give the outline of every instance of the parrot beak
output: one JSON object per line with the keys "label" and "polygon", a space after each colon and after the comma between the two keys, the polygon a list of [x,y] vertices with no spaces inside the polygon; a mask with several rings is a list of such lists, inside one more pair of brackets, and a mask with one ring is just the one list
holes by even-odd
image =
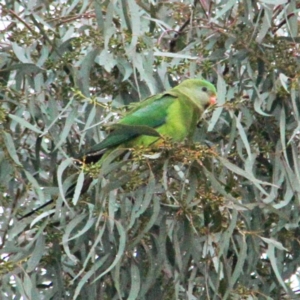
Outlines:
{"label": "parrot beak", "polygon": [[210,99],[210,105],[213,105],[217,103],[217,99],[216,96],[211,96]]}

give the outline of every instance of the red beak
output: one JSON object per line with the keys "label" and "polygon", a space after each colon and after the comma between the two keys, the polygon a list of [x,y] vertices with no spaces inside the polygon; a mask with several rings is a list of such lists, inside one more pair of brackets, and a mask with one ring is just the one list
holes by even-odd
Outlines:
{"label": "red beak", "polygon": [[210,99],[210,105],[213,105],[217,103],[217,99],[216,96],[211,96]]}

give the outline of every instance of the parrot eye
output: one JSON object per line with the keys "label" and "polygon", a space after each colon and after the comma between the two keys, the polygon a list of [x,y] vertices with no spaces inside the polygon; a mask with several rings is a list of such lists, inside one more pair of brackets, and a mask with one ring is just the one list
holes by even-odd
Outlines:
{"label": "parrot eye", "polygon": [[209,91],[208,90],[207,87],[202,87],[202,91],[205,92]]}

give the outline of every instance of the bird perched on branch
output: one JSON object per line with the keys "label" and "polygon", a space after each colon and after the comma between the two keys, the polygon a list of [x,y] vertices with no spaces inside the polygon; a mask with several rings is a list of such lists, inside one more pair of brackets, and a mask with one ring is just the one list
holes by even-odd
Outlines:
{"label": "bird perched on branch", "polygon": [[[186,139],[191,139],[202,114],[207,107],[216,103],[216,89],[213,84],[205,80],[199,79],[187,79],[175,87],[165,92],[150,97],[139,103],[122,118],[116,123],[110,126],[110,132],[104,140],[79,155],[78,158],[87,164],[100,162],[100,165],[111,152],[117,148],[133,148],[142,146],[147,147],[160,146],[166,139],[175,142],[181,142]],[[87,176],[84,181],[81,188],[81,194],[87,191],[92,181],[91,177]],[[66,192],[65,198],[72,198],[76,187],[76,182]],[[54,201],[50,200],[42,206],[29,213],[21,218],[22,219],[30,215]]]}
{"label": "bird perched on branch", "polygon": [[187,79],[177,86],[166,92],[152,96],[139,103],[118,122],[110,127],[111,133],[102,141],[80,155],[84,158],[86,163],[94,162],[105,159],[110,150],[120,147],[127,148],[133,148],[141,146],[149,147],[160,144],[167,138],[174,142],[181,142],[186,138],[191,139],[194,133],[197,124],[205,108],[216,103],[216,90],[213,84],[201,79]]}

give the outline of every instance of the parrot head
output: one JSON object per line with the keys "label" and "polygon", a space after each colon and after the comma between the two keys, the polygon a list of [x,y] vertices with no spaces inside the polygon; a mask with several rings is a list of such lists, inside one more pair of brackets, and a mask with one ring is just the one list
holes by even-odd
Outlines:
{"label": "parrot head", "polygon": [[211,83],[205,80],[201,79],[189,79],[185,80],[176,87],[173,89],[177,89],[180,93],[184,94],[190,98],[199,108],[204,109],[211,105],[212,105],[216,104],[217,100],[216,96],[217,92],[215,86]]}

